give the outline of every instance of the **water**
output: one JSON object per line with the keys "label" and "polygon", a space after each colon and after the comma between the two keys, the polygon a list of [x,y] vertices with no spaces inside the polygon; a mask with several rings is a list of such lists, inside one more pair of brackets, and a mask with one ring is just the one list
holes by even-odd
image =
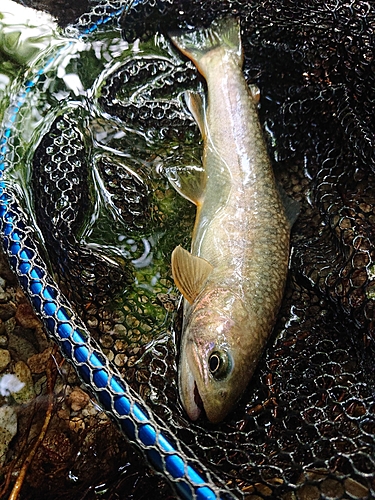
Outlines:
{"label": "water", "polygon": [[[123,321],[125,338],[134,338],[131,321],[125,320],[135,303],[143,310],[139,318],[142,340],[136,335],[138,346],[170,330],[170,319],[164,305],[154,297],[176,294],[170,276],[170,254],[177,244],[188,246],[194,217],[194,208],[171,188],[166,175],[168,168],[199,164],[201,149],[199,134],[184,106],[183,91],[197,85],[190,70],[190,80],[186,83],[185,66],[171,47],[170,42],[160,35],[146,43],[126,44],[117,29],[109,28],[103,33],[93,34],[81,39],[63,35],[52,22],[40,28],[26,27],[38,23],[29,20],[22,24],[3,26],[3,41],[9,42],[3,53],[0,69],[1,109],[5,109],[10,99],[25,83],[25,71],[31,75],[46,67],[15,119],[16,142],[11,149],[12,163],[7,180],[13,184],[34,228],[43,223],[35,214],[43,189],[32,176],[34,156],[42,137],[48,132],[58,116],[66,115],[72,118],[82,134],[88,166],[87,179],[89,203],[79,225],[75,225],[71,235],[81,250],[92,252],[102,262],[110,261],[131,271],[132,279],[116,290],[106,305],[106,310],[115,308]],[[49,235],[35,230],[44,254],[49,255]],[[181,70],[181,85],[176,87],[169,81],[171,73]],[[61,214],[68,203],[62,194],[58,203]],[[126,202],[131,203],[132,211],[127,213]],[[121,188],[128,198],[121,201]],[[130,196],[138,191],[143,197],[141,204],[138,195]],[[111,99],[116,104],[110,107]]]}

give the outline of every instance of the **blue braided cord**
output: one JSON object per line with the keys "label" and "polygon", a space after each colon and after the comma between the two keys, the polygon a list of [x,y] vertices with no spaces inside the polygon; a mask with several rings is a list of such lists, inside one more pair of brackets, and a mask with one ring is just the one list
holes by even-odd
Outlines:
{"label": "blue braided cord", "polygon": [[[194,497],[200,500],[211,500],[219,498],[224,489],[219,490],[214,484],[210,485],[194,468],[187,456],[171,444],[170,440],[160,433],[156,419],[135,392],[126,383],[106,358],[81,321],[75,317],[68,301],[61,294],[46,270],[44,262],[38,258],[38,252],[22,221],[22,210],[4,179],[4,173],[8,167],[6,156],[10,151],[9,140],[12,135],[12,126],[16,121],[19,110],[25,102],[29,93],[60,54],[70,46],[71,41],[47,61],[43,67],[37,71],[33,77],[24,83],[24,89],[17,94],[6,111],[3,130],[0,140],[0,229],[3,234],[3,246],[8,255],[10,263],[17,274],[21,284],[27,292],[35,309],[41,316],[49,334],[59,345],[62,352],[71,362],[86,385],[96,396],[99,401],[117,422],[127,437],[138,445],[156,470],[163,473],[176,487],[183,498],[190,499]],[[124,7],[97,23],[96,27],[107,22],[123,11]],[[225,498],[234,497],[226,491]]]}
{"label": "blue braided cord", "polygon": [[114,19],[115,17],[119,17],[123,12],[125,7],[121,7],[121,8],[101,19],[91,26],[85,29],[81,30],[82,35],[83,34],[87,34],[91,33],[96,30],[99,26],[103,25]]}
{"label": "blue braided cord", "polygon": [[85,28],[80,28],[77,24],[76,26],[80,32],[81,35],[84,35],[92,33],[100,27],[109,22],[119,18],[123,14],[125,10],[127,10],[135,3],[139,3],[139,0],[119,0],[119,7],[114,9],[112,12],[109,12],[101,18],[99,18],[94,24],[90,25]]}

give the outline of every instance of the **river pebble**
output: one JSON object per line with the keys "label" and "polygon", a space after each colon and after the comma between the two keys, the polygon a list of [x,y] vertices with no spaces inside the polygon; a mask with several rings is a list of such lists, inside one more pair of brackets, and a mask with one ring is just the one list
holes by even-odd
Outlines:
{"label": "river pebble", "polygon": [[5,349],[0,349],[0,372],[1,372],[6,369],[9,364],[10,364],[11,358],[9,351]]}
{"label": "river pebble", "polygon": [[7,303],[0,304],[0,318],[2,321],[6,321],[15,315],[16,311],[16,305],[11,302]]}
{"label": "river pebble", "polygon": [[14,399],[17,403],[21,404],[30,403],[34,399],[35,395],[35,391],[32,377],[31,372],[27,364],[22,361],[18,361],[15,365],[14,372],[19,381],[25,384],[23,388],[18,392],[13,394]]}
{"label": "river pebble", "polygon": [[6,453],[10,442],[17,433],[17,416],[15,411],[13,407],[7,405],[3,405],[0,409],[0,469],[5,462],[6,457]]}

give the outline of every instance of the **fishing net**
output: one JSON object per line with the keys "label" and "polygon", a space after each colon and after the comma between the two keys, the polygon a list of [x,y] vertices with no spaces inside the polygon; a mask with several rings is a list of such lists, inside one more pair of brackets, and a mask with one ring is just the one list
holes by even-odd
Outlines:
{"label": "fishing net", "polygon": [[[63,103],[43,127],[31,156],[30,206],[42,236],[35,235],[62,290],[101,347],[129,383],[184,444],[190,447],[206,468],[216,473],[235,494],[252,498],[312,499],[371,498],[375,496],[374,318],[375,314],[375,179],[373,113],[375,94],[374,38],[375,12],[371,2],[314,1],[307,7],[298,2],[164,1],[134,1],[119,20],[123,38],[130,43],[139,38],[127,56],[112,66],[109,62],[95,80],[91,104]],[[276,176],[289,196],[301,203],[300,215],[293,229],[289,278],[276,327],[246,393],[228,418],[217,426],[203,420],[191,424],[179,404],[176,377],[176,364],[181,317],[177,309],[178,297],[170,276],[170,253],[178,243],[188,248],[195,210],[175,193],[166,179],[176,169],[200,164],[201,137],[180,96],[183,90],[205,88],[194,67],[172,49],[166,35],[168,30],[209,24],[212,19],[229,14],[240,17],[245,57],[244,72],[248,83],[256,83],[261,91],[260,116]],[[123,474],[116,478],[119,466],[112,457],[106,466],[102,498],[128,497],[131,483],[134,499],[152,493],[153,499],[173,495],[159,477],[153,475],[115,433],[107,436],[106,451],[95,463],[97,468],[112,440],[122,462]],[[101,1],[75,22],[80,31],[97,23],[99,17],[118,8],[116,2]],[[88,465],[67,464],[72,455],[67,454],[64,471],[78,469],[77,477],[86,474],[92,483],[92,499],[99,481],[88,475]],[[38,498],[49,498],[47,488],[62,488],[68,481],[65,476],[38,486]],[[106,28],[99,28],[97,37],[105,47]],[[72,486],[60,497],[78,498]],[[98,436],[94,449],[103,450],[103,436]]]}

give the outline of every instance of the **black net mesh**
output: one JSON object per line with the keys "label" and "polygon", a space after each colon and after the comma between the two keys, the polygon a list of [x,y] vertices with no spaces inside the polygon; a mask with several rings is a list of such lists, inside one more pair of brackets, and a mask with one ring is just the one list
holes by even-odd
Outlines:
{"label": "black net mesh", "polygon": [[[305,6],[299,2],[134,1],[121,17],[122,35],[129,41],[141,39],[120,63],[106,65],[94,84],[94,99],[90,106],[65,105],[43,131],[32,158],[31,190],[35,217],[43,235],[45,253],[62,289],[106,354],[129,383],[184,444],[189,445],[204,466],[213,471],[235,492],[250,498],[314,499],[371,498],[375,496],[374,318],[375,310],[375,181],[373,112],[375,85],[374,47],[375,11],[371,2],[315,1]],[[216,17],[229,14],[241,17],[246,79],[261,89],[260,115],[278,180],[290,196],[301,203],[301,213],[293,229],[290,274],[277,325],[246,393],[227,420],[215,427],[204,420],[191,424],[180,407],[176,378],[176,362],[180,318],[176,312],[177,296],[170,277],[169,257],[176,244],[188,244],[195,211],[171,189],[164,175],[167,169],[200,163],[200,136],[181,99],[181,91],[205,85],[190,63],[180,58],[171,47],[166,36],[167,30],[207,24]],[[96,24],[103,12],[116,12],[117,2],[95,2],[93,12],[83,15],[76,25],[81,30]],[[133,473],[142,483],[150,474],[139,465]],[[166,498],[165,487],[153,492],[153,498]],[[117,482],[113,495],[125,494]],[[98,37],[105,40],[105,28],[100,28]],[[143,489],[133,496],[142,499]]]}

